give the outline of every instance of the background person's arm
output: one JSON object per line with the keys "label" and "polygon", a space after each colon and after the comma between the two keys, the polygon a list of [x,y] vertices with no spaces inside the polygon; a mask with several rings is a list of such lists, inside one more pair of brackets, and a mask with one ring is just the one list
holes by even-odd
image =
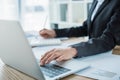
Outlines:
{"label": "background person's arm", "polygon": [[86,20],[83,24],[83,26],[74,27],[70,28],[58,29],[49,30],[47,29],[40,30],[39,33],[42,37],[47,38],[61,37],[76,37],[87,36],[88,34],[87,22]]}
{"label": "background person's arm", "polygon": [[62,29],[55,29],[56,35],[56,37],[76,37],[87,36],[88,34],[88,27],[87,29],[88,25],[87,27],[87,21],[85,21],[82,26],[75,27]]}

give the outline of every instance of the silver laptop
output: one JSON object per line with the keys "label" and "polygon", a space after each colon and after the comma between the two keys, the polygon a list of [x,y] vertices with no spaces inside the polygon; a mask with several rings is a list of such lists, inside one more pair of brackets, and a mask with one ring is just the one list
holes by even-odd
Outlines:
{"label": "silver laptop", "polygon": [[[29,44],[19,23],[18,21],[12,21],[0,20],[0,51],[0,57],[5,64],[13,68],[22,72],[39,80],[53,80],[58,79],[64,77],[73,73],[84,69],[90,66],[86,63],[78,61],[74,59],[64,62],[59,63],[55,63],[51,64],[51,63],[44,66],[40,67],[38,62],[35,57]],[[48,75],[51,74],[53,75]],[[46,73],[47,72],[49,73]]]}

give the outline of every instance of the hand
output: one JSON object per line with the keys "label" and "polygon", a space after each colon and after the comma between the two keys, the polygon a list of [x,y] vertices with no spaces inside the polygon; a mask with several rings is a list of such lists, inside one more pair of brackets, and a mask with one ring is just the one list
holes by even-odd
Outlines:
{"label": "hand", "polygon": [[40,63],[40,65],[44,65],[52,61],[52,60],[56,60],[58,62],[65,61],[63,60],[68,60],[76,56],[77,52],[78,51],[74,48],[68,47],[70,48],[62,49],[54,49],[50,51],[49,51],[43,56],[42,57]]}
{"label": "hand", "polygon": [[44,30],[40,30],[39,33],[42,37],[47,38],[52,38],[56,37],[56,34],[54,30],[42,29]]}

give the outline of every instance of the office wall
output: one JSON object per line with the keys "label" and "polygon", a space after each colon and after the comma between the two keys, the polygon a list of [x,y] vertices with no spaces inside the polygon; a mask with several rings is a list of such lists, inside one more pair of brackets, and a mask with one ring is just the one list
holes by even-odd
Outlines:
{"label": "office wall", "polygon": [[18,20],[19,15],[18,12],[19,14],[18,5],[18,0],[0,0],[0,19],[13,20]]}

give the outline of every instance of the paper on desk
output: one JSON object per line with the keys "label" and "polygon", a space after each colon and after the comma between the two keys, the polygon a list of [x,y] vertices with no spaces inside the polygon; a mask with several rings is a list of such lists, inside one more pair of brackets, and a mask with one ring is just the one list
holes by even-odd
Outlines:
{"label": "paper on desk", "polygon": [[46,46],[57,45],[61,45],[62,43],[60,39],[53,38],[51,39],[43,39],[39,37],[35,38],[37,37],[29,37],[31,38],[27,38],[30,45],[34,47],[35,46]]}
{"label": "paper on desk", "polygon": [[[41,37],[38,31],[27,31],[26,30],[25,35],[27,38],[30,37],[37,37],[43,39],[42,35]],[[55,39],[66,40],[70,38],[67,37],[60,37],[58,38]]]}
{"label": "paper on desk", "polygon": [[39,36],[39,32],[37,31],[26,31],[25,34],[26,37],[30,37]]}
{"label": "paper on desk", "polygon": [[91,67],[91,68],[88,69],[83,71],[84,72],[80,72],[76,73],[76,74],[88,77],[93,78],[99,80],[119,80],[119,77],[116,73],[103,70]]}

